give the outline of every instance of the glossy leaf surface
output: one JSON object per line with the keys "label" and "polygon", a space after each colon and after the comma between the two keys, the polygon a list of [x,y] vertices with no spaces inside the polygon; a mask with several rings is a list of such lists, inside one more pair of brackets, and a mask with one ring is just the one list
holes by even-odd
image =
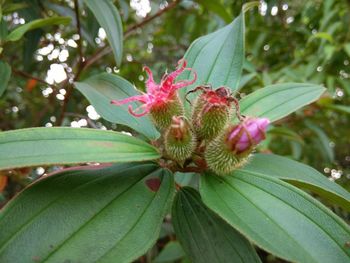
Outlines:
{"label": "glossy leaf surface", "polygon": [[6,169],[30,166],[95,162],[121,162],[142,161],[156,159],[160,157],[156,149],[145,142],[133,137],[116,132],[92,129],[70,128],[31,128],[0,133],[0,169]]}
{"label": "glossy leaf surface", "polygon": [[200,192],[204,203],[230,224],[260,247],[280,257],[293,262],[318,263],[339,262],[348,262],[350,258],[350,250],[346,246],[350,236],[350,227],[327,208],[307,194],[291,185],[275,178],[259,175],[259,176],[243,171],[237,171],[230,176],[220,177],[210,174],[202,177]]}
{"label": "glossy leaf surface", "polygon": [[[201,37],[195,40],[191,45],[184,56],[188,63],[188,67],[192,68],[197,74],[197,81],[186,89],[182,89],[181,93],[184,99],[187,90],[188,91],[199,85],[208,84],[212,85],[213,87],[224,86],[230,87],[233,91],[237,89],[239,84],[243,66],[244,56],[244,12],[242,12],[233,22],[222,28],[210,34]],[[181,79],[190,79],[192,72],[185,72],[181,75]],[[189,99],[194,98],[195,95],[189,95]]]}
{"label": "glossy leaf surface", "polygon": [[[128,112],[128,105],[115,106],[111,104],[111,100],[118,100],[139,94],[137,92],[131,83],[119,76],[105,73],[96,75],[82,82],[76,82],[75,86],[90,102],[101,116],[108,121],[128,126],[152,139],[156,139],[159,135],[159,134],[148,116],[140,117],[135,117]],[[129,103],[135,108],[141,104],[133,103]]]}
{"label": "glossy leaf surface", "polygon": [[[172,199],[174,191],[173,179],[169,172],[158,168],[151,164],[121,164],[102,169],[67,171],[41,180],[22,192],[4,208],[0,215],[0,262],[81,262],[116,262],[131,262],[146,252],[156,240],[159,234],[162,221]],[[158,178],[161,182],[158,191],[151,191],[145,184],[146,178]]]}
{"label": "glossy leaf surface", "polygon": [[294,185],[308,189],[324,197],[341,206],[346,210],[350,210],[350,193],[335,182],[330,181],[328,178],[311,167],[284,157],[271,154],[256,154],[248,164],[242,168],[240,170],[246,173],[266,176],[282,179],[289,182]]}
{"label": "glossy leaf surface", "polygon": [[207,208],[202,202],[198,192],[192,188],[184,187],[177,194],[175,198],[172,213],[175,232],[189,258],[195,263],[206,262],[216,263],[223,262],[261,262],[249,241],[219,217]]}
{"label": "glossy leaf surface", "polygon": [[286,116],[300,108],[318,99],[326,89],[320,85],[297,83],[285,83],[283,84],[277,84],[265,87],[254,92],[245,97],[240,101],[241,111],[244,115],[258,117],[264,117],[269,118],[272,122],[280,119]]}
{"label": "glossy leaf surface", "polygon": [[121,64],[123,51],[123,33],[122,22],[120,17],[119,12],[116,7],[111,1],[107,0],[101,0],[97,1],[93,0],[84,0],[85,3],[89,8],[96,18],[100,25],[105,31],[109,42],[115,57],[116,64],[119,66]]}

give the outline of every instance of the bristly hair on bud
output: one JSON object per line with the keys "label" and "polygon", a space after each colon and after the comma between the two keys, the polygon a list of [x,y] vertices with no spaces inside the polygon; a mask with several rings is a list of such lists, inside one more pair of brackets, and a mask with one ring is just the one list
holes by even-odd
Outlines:
{"label": "bristly hair on bud", "polygon": [[220,135],[211,142],[208,146],[205,153],[205,158],[210,169],[217,173],[219,175],[225,175],[240,167],[247,162],[248,156],[261,141],[265,139],[265,133],[270,121],[266,118],[259,118],[245,117],[241,123],[229,127]]}
{"label": "bristly hair on bud", "polygon": [[170,126],[167,130],[164,137],[165,149],[170,158],[180,163],[184,161],[192,155],[195,149],[196,145],[196,139],[191,129],[190,124],[184,116],[175,116],[172,118],[172,122]]}
{"label": "bristly hair on bud", "polygon": [[183,106],[177,94],[177,90],[192,84],[196,81],[197,77],[195,71],[193,80],[182,80],[175,83],[175,79],[185,70],[193,70],[190,68],[186,68],[187,62],[182,58],[178,63],[179,67],[173,72],[169,74],[164,74],[161,80],[160,84],[158,84],[154,81],[152,72],[148,67],[144,67],[144,69],[148,75],[148,79],[145,83],[147,93],[140,95],[134,96],[121,100],[112,100],[111,103],[119,106],[128,103],[135,101],[142,103],[143,104],[134,110],[130,104],[128,110],[133,116],[140,117],[150,113],[157,127],[161,129],[167,128],[170,124],[173,116],[179,115],[183,115]]}
{"label": "bristly hair on bud", "polygon": [[231,117],[232,109],[232,105],[235,105],[236,114],[239,115],[239,105],[237,99],[231,94],[229,89],[225,87],[220,87],[213,91],[210,86],[200,86],[189,92],[195,92],[201,89],[202,95],[198,96],[194,104],[192,115],[192,123],[195,131],[198,137],[203,140],[209,141],[215,138],[226,126],[229,122]]}

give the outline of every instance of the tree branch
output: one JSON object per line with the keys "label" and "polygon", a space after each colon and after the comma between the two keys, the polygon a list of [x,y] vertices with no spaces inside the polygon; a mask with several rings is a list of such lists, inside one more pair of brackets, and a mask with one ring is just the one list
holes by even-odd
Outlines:
{"label": "tree branch", "polygon": [[41,83],[52,87],[56,89],[58,89],[58,87],[56,85],[48,83],[48,82],[43,79],[36,77],[26,72],[21,71],[16,69],[12,67],[12,72],[17,75],[24,77],[24,78],[33,79]]}
{"label": "tree branch", "polygon": [[[90,66],[103,57],[111,52],[112,50],[108,45],[100,49],[93,55],[88,59],[84,61],[82,49],[82,44],[81,29],[79,15],[79,11],[78,0],[74,0],[75,6],[75,12],[77,23],[77,29],[79,36],[79,41],[78,45],[79,53],[80,58],[77,71],[73,81],[75,81],[79,79],[81,72],[85,70]],[[153,15],[146,18],[140,22],[128,28],[124,33],[124,39],[131,35],[131,33],[137,29],[142,27],[161,15],[175,7],[181,0],[175,0],[163,9],[159,10],[158,12]],[[67,88],[67,93],[64,100],[62,107],[60,116],[58,119],[57,126],[62,124],[67,106],[73,91],[73,84],[69,84]]]}
{"label": "tree branch", "polygon": [[[79,61],[77,67],[77,71],[74,77],[74,81],[78,79],[80,75],[84,68],[84,63],[82,39],[81,28],[80,20],[79,15],[79,5],[78,0],[74,0],[74,7],[76,22],[77,28],[77,32],[79,36],[78,47],[79,57]],[[67,92],[63,102],[60,115],[58,119],[57,124],[60,127],[62,123],[64,118],[66,109],[69,101],[73,92],[73,84],[68,82],[67,88]]]}
{"label": "tree branch", "polygon": [[[174,8],[181,1],[179,0],[175,0],[163,9],[159,10],[158,12],[151,16],[147,17],[143,20],[141,22],[137,23],[134,25],[129,27],[124,33],[124,39],[128,38],[135,30],[144,26],[158,17],[159,17],[166,12]],[[97,52],[88,59],[85,62],[83,70],[87,69],[89,67],[97,61],[103,57],[111,52],[112,50],[109,45],[97,50]]]}

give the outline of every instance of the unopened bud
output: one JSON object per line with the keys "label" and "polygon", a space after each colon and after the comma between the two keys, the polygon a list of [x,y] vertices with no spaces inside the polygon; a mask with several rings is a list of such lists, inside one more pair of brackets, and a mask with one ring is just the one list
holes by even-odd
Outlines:
{"label": "unopened bud", "polygon": [[265,118],[250,118],[246,118],[240,123],[236,125],[228,127],[225,132],[212,141],[208,146],[205,153],[205,158],[209,167],[215,172],[220,175],[224,175],[240,167],[247,162],[248,155],[254,150],[255,146],[265,139],[265,135],[266,129],[270,122]]}
{"label": "unopened bud", "polygon": [[160,130],[165,129],[169,127],[171,125],[173,116],[179,116],[184,114],[184,110],[183,105],[181,101],[178,96],[177,92],[174,92],[173,96],[168,100],[166,102],[153,105],[150,109],[150,113],[153,120],[157,128],[162,129]]}
{"label": "unopened bud", "polygon": [[203,140],[209,141],[216,137],[226,126],[230,119],[232,102],[236,100],[231,96],[227,88],[221,87],[215,90],[211,90],[210,88],[199,87],[196,89],[201,89],[203,92],[197,99],[195,103],[194,108],[192,115],[193,126],[196,133],[199,138]]}
{"label": "unopened bud", "polygon": [[175,116],[172,118],[172,122],[165,134],[165,149],[170,158],[179,162],[182,162],[191,156],[194,150],[196,145],[196,141],[194,135],[188,122],[184,117],[180,116]]}

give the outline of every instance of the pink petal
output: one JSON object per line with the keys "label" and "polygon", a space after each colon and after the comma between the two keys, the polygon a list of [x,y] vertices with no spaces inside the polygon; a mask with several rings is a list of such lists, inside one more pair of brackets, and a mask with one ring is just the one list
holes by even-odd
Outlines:
{"label": "pink petal", "polygon": [[143,70],[147,72],[148,77],[147,81],[145,83],[147,88],[147,92],[152,94],[156,92],[155,91],[159,90],[159,85],[156,84],[153,78],[153,74],[149,67],[145,66],[144,65]]}
{"label": "pink petal", "polygon": [[[133,109],[131,105],[129,105],[128,110],[130,114],[136,117],[141,117],[147,114],[148,112],[149,114],[149,109],[150,107],[146,104],[143,105],[139,107],[134,110]],[[144,108],[143,112],[139,113],[135,113],[140,109],[143,108]]]}
{"label": "pink petal", "polygon": [[[161,89],[165,91],[171,90],[172,92],[172,85],[177,76],[178,76],[184,71],[187,64],[186,60],[182,59],[180,61],[179,59],[178,65],[181,65],[178,69],[171,73],[167,76],[166,75],[165,79],[163,75],[164,80],[161,83]],[[182,62],[182,66],[181,64]]]}
{"label": "pink petal", "polygon": [[119,106],[130,102],[137,101],[144,103],[147,103],[148,101],[148,97],[145,93],[145,95],[138,95],[123,99],[124,100],[112,100],[111,103],[112,104],[118,105]]}
{"label": "pink petal", "polygon": [[[173,89],[176,90],[174,89],[178,89],[194,84],[197,79],[197,73],[195,72],[193,72],[194,76],[195,77],[191,80],[186,80],[180,81],[174,84],[173,85]],[[190,68],[186,68],[183,70],[193,70]]]}

